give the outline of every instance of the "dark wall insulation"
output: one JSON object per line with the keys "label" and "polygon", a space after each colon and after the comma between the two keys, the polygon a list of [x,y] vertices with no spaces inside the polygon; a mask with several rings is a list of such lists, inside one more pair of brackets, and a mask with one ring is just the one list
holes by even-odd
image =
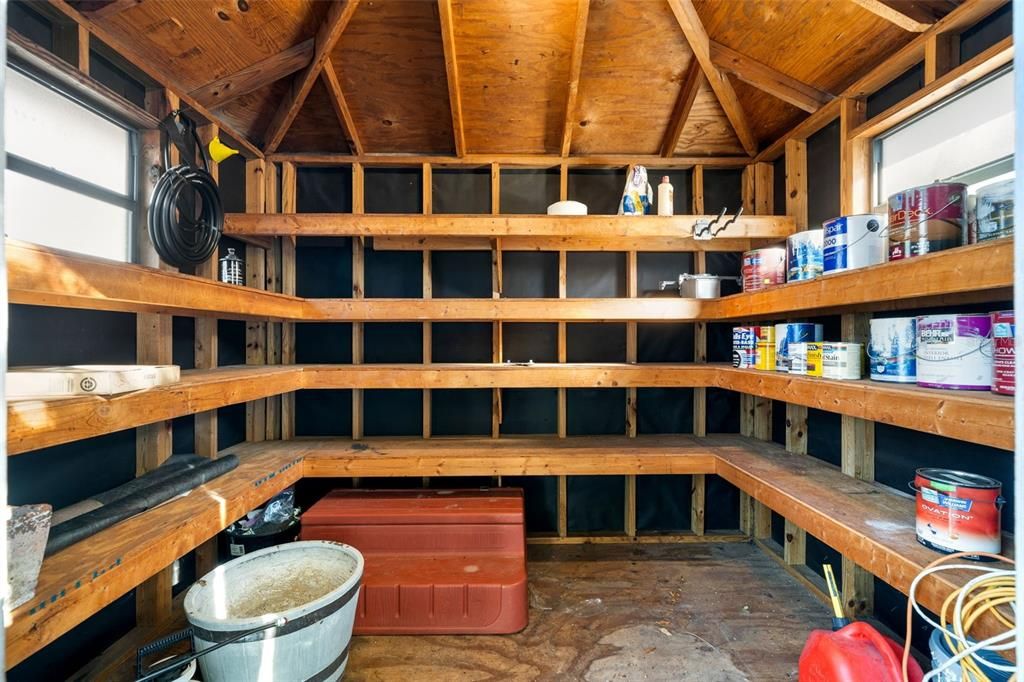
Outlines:
{"label": "dark wall insulation", "polygon": [[560,186],[560,170],[556,168],[539,170],[527,169],[500,169],[500,212],[504,214],[545,214],[549,205],[559,200]]}
{"label": "dark wall insulation", "polygon": [[[420,213],[422,209],[422,171],[418,168],[365,168],[364,173],[364,184],[367,189],[364,193],[364,206],[366,213]],[[443,201],[443,197],[434,197],[434,205],[437,206],[439,200]]]}
{"label": "dark wall insulation", "polygon": [[432,361],[436,363],[490,363],[492,356],[492,342],[493,324],[488,322],[474,323],[453,323],[433,322],[432,327]]}
{"label": "dark wall insulation", "polygon": [[786,215],[786,179],[785,174],[786,170],[785,159],[785,153],[773,162],[773,211],[774,215]]}
{"label": "dark wall insulation", "polygon": [[434,298],[491,298],[493,291],[491,251],[431,251],[433,294]]}
{"label": "dark wall insulation", "polygon": [[692,477],[688,475],[666,475],[664,476],[636,476],[636,487],[637,510],[636,514],[637,530],[641,532],[679,532],[691,530],[691,507]]}
{"label": "dark wall insulation", "polygon": [[567,252],[566,258],[567,298],[601,298],[622,297],[626,296],[626,254],[622,252]]}
{"label": "dark wall insulation", "polygon": [[985,50],[1013,34],[1012,15],[1013,3],[1007,3],[973,26],[960,34],[960,64],[965,63]]}
{"label": "dark wall insulation", "polygon": [[807,141],[808,229],[818,229],[824,221],[840,215],[840,121],[837,119],[812,136]]}
{"label": "dark wall insulation", "polygon": [[923,63],[919,63],[891,81],[882,88],[867,98],[866,114],[868,118],[875,116],[881,113],[923,87],[924,83],[924,72]]}
{"label": "dark wall insulation", "polygon": [[[350,167],[323,167],[299,166],[296,175],[296,206],[298,212],[309,213],[350,213],[352,209],[352,172]],[[418,204],[413,212],[420,212]]]}
{"label": "dark wall insulation", "polygon": [[559,293],[558,271],[559,267],[559,254],[555,252],[511,251],[502,253],[503,286],[502,293],[503,298],[557,298]]}
{"label": "dark wall insulation", "polygon": [[712,169],[704,168],[705,214],[718,214],[723,207],[728,209],[728,214],[733,215],[743,205],[742,192],[742,169]]}
{"label": "dark wall insulation", "polygon": [[501,389],[502,418],[500,429],[501,435],[554,435],[557,430],[557,389],[506,389]]}
{"label": "dark wall insulation", "polygon": [[553,476],[546,476],[512,477],[503,477],[503,484],[510,487],[518,487],[524,489],[526,529],[528,533],[545,533],[550,534],[557,531],[557,494],[558,478]]}
{"label": "dark wall insulation", "polygon": [[[625,476],[570,476],[567,480],[567,524],[569,533],[621,533],[624,528],[625,488]],[[599,504],[594,503],[599,500]]]}
{"label": "dark wall insulation", "polygon": [[492,402],[492,389],[432,389],[431,394],[431,431],[434,436],[491,436]]}
{"label": "dark wall insulation", "polygon": [[516,362],[558,362],[558,328],[557,323],[504,323],[502,327],[502,348],[505,361]]}
{"label": "dark wall insulation", "polygon": [[[490,181],[490,168],[467,170],[454,170],[432,169],[432,190],[433,212],[440,214],[450,213],[463,214],[491,214]],[[418,208],[407,212],[420,212]]]}
{"label": "dark wall insulation", "polygon": [[679,295],[671,290],[661,292],[659,284],[664,281],[677,282],[679,274],[692,274],[694,266],[694,253],[666,252],[639,252],[637,256],[638,296],[654,296]]}
{"label": "dark wall insulation", "polygon": [[609,170],[570,168],[568,172],[568,199],[581,202],[587,205],[589,215],[604,214],[613,215],[618,213],[619,204],[625,184],[625,170]]}
{"label": "dark wall insulation", "polygon": [[567,363],[622,363],[626,361],[626,323],[567,323],[566,328]]}

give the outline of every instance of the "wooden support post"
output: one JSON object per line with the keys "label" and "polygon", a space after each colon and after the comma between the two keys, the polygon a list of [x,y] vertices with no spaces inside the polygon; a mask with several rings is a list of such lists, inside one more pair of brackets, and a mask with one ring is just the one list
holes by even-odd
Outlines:
{"label": "wooden support post", "polygon": [[[692,476],[691,491],[691,530],[697,535],[705,535],[705,517],[706,479],[704,474],[696,474]],[[694,435],[702,437],[706,435],[706,408],[707,404],[706,387],[694,388],[693,423]],[[692,171],[692,212],[698,216],[705,213],[704,196],[703,165],[695,165]],[[694,327],[694,360],[698,363],[707,363],[707,326],[705,321],[696,321]],[[694,273],[706,273],[706,251],[694,252]]]}
{"label": "wooden support post", "polygon": [[[288,295],[296,295],[296,238],[288,236],[281,238],[281,292]],[[296,166],[290,162],[282,162],[281,167],[281,213],[296,213],[297,187]],[[286,393],[281,396],[281,438],[287,440],[292,439],[295,435],[295,393]],[[281,324],[281,364],[294,364],[296,359],[296,329],[294,321]]]}
{"label": "wooden support post", "polygon": [[53,52],[58,56],[82,72],[87,77],[90,73],[90,33],[83,25],[72,22],[55,21],[52,26],[53,30]]}
{"label": "wooden support post", "polygon": [[786,182],[786,214],[794,217],[796,222],[797,230],[806,230],[808,226],[806,140],[791,139],[786,141],[785,152]]}
{"label": "wooden support post", "polygon": [[[422,214],[427,215],[432,214],[432,167],[430,163],[423,163],[422,168]],[[422,298],[427,299],[432,298],[432,281],[431,252],[428,248],[422,251]],[[424,438],[430,438],[432,434],[432,412],[431,389],[423,389],[422,400],[422,432]],[[422,362],[428,364],[432,362],[432,322],[424,322],[422,328]],[[430,478],[424,477],[424,487],[428,487]]]}
{"label": "wooden support post", "polygon": [[[266,165],[263,159],[246,160],[245,199],[247,213],[264,213],[266,209]],[[267,323],[250,320],[246,324],[246,364],[263,365],[267,364]],[[266,289],[266,254],[263,249],[252,245],[246,245],[246,254],[247,286],[256,289]],[[246,402],[246,441],[261,441],[266,439],[266,399]]]}
{"label": "wooden support post", "polygon": [[[364,298],[364,257],[363,240],[359,237],[352,237],[352,296],[355,300]],[[365,209],[364,196],[364,166],[360,163],[354,163],[352,169],[352,213],[363,214]],[[352,439],[360,439],[364,437],[363,424],[363,389],[352,389]],[[362,364],[364,359],[363,324],[355,321],[352,325],[352,364]],[[354,479],[355,486],[358,479]]]}
{"label": "wooden support post", "polygon": [[871,161],[870,138],[851,138],[849,133],[866,120],[866,104],[864,100],[845,98],[841,101],[840,120],[841,157],[840,161],[841,175],[841,186],[840,207],[843,215],[866,213],[871,209],[871,171],[870,167]]}
{"label": "wooden support post", "polygon": [[[497,299],[501,298],[502,284],[502,269],[501,238],[492,240],[492,298]],[[500,214],[500,167],[498,163],[491,163],[490,170],[491,212],[494,216]],[[501,394],[501,388],[494,388],[492,392],[492,437],[497,439],[500,435],[500,427],[502,419]],[[502,348],[503,329],[501,322],[493,322],[492,327],[492,362],[501,364],[503,355]]]}
{"label": "wooden support post", "polygon": [[[557,510],[557,524],[559,537],[563,538],[567,537],[567,477],[559,474],[558,479]],[[560,386],[557,390],[557,434],[559,438],[567,438],[567,390]],[[559,298],[567,298],[567,251],[559,250],[558,291]],[[559,363],[565,363],[567,359],[567,335],[566,322],[558,322],[557,349]],[[562,178],[565,179],[565,165],[563,164]]]}
{"label": "wooden support post", "polygon": [[[636,523],[636,475],[626,475],[625,480],[625,512],[624,527],[627,537],[635,537],[637,532]],[[633,438],[637,437],[637,387],[630,387],[626,389],[627,394],[626,407],[626,436]],[[637,264],[638,256],[636,251],[628,251],[626,272],[627,294],[628,298],[636,298],[638,294],[638,269]],[[637,345],[638,341],[637,322],[629,320],[626,324],[626,362],[634,365],[637,361]]]}
{"label": "wooden support post", "polygon": [[926,86],[947,73],[958,65],[960,50],[960,36],[956,33],[937,33],[929,35],[925,44],[924,61],[924,85]]}
{"label": "wooden support post", "polygon": [[[281,238],[273,238],[269,249],[264,250],[265,272],[265,286],[267,290],[280,293],[282,282],[281,271],[282,251]],[[265,166],[265,212],[270,213],[279,213],[279,195],[278,170],[275,163],[269,161]],[[271,396],[266,399],[265,436],[267,440],[281,440],[281,396]],[[271,365],[282,364],[282,331],[280,322],[271,322],[266,324],[266,364]]]}
{"label": "wooden support post", "polygon": [[559,191],[560,201],[564,201],[568,200],[568,164],[563,162],[560,166],[560,193]]}

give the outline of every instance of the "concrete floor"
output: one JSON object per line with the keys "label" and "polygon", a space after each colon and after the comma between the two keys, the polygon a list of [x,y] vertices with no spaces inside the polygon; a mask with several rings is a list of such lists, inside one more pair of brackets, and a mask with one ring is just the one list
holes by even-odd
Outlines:
{"label": "concrete floor", "polygon": [[795,680],[799,655],[810,629],[830,627],[828,610],[759,549],[748,543],[695,544],[532,546],[529,552],[530,623],[522,633],[505,636],[367,636],[354,638],[345,679],[354,681],[587,680],[592,682],[646,680],[718,682]]}

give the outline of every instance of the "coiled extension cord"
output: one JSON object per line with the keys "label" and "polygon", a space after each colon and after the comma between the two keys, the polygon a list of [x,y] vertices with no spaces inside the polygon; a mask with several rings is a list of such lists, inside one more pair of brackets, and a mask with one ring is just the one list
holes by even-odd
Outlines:
{"label": "coiled extension cord", "polygon": [[[159,256],[168,264],[180,268],[205,262],[216,252],[223,229],[224,211],[216,182],[208,171],[207,161],[192,121],[176,110],[161,123],[161,147],[165,171],[156,183],[148,212],[148,223],[150,238]],[[170,167],[169,136],[175,138],[174,143],[182,153],[183,163]],[[202,161],[202,169],[186,160],[194,154]],[[174,123],[176,116],[181,118],[181,124]],[[194,152],[189,149],[190,143],[194,143]]]}

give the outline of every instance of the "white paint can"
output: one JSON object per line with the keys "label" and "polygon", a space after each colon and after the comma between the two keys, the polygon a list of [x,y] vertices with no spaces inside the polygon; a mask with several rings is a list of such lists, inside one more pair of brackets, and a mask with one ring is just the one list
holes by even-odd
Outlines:
{"label": "white paint can", "polygon": [[822,376],[829,379],[850,380],[856,380],[862,378],[862,363],[863,345],[858,343],[834,342],[824,342],[822,346]]}
{"label": "white paint can", "polygon": [[823,269],[825,274],[846,271],[883,263],[888,243],[885,217],[878,213],[837,217],[823,223]]}
{"label": "white paint can", "polygon": [[822,324],[800,323],[785,323],[775,325],[775,371],[790,372],[789,351],[791,344],[811,342],[821,342],[823,338],[823,328]]}
{"label": "white paint can", "polygon": [[823,255],[822,251],[823,239],[823,230],[807,230],[795,233],[787,238],[787,282],[808,280],[820,276],[823,272]]}
{"label": "white paint can", "polygon": [[963,315],[949,314],[917,317],[918,350],[917,385],[935,388],[966,390],[990,390],[993,370],[992,333],[991,315],[985,314],[975,314]]}
{"label": "white paint can", "polygon": [[868,357],[871,380],[901,383],[915,383],[917,379],[917,330],[916,326],[917,318],[911,317],[873,319],[870,322],[870,340],[868,350]]}

